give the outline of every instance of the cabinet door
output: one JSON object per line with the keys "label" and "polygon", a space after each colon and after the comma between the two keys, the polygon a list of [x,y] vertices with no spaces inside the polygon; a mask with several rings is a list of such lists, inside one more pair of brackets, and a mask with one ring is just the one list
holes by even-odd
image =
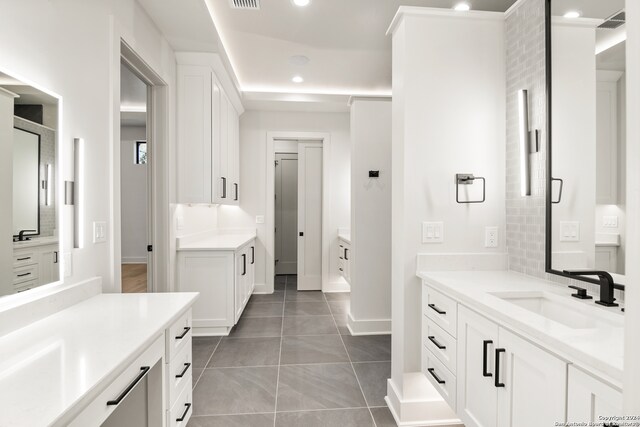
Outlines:
{"label": "cabinet door", "polygon": [[39,281],[40,285],[51,283],[59,280],[58,257],[57,245],[56,247],[46,247],[41,250],[38,265],[39,263]]}
{"label": "cabinet door", "polygon": [[229,154],[228,121],[228,110],[229,102],[225,92],[222,88],[219,88],[220,99],[219,108],[219,143],[217,159],[219,160],[219,171],[221,184],[223,188],[223,193],[221,196],[221,204],[231,204],[234,197],[233,184],[232,178],[230,174],[228,162]]}
{"label": "cabinet door", "polygon": [[457,397],[457,413],[467,427],[495,427],[497,423],[497,408],[498,390],[494,384],[494,350],[498,341],[498,327],[495,323],[461,306],[458,314]]}
{"label": "cabinet door", "polygon": [[[498,376],[497,381],[505,385],[498,389],[498,427],[530,427],[551,426],[566,422],[567,363],[525,340],[504,329],[500,328],[499,335],[499,347],[496,352],[496,371],[494,375]],[[504,352],[498,353],[503,348]]]}
{"label": "cabinet door", "polygon": [[229,174],[232,184],[231,188],[232,192],[231,204],[239,204],[240,192],[239,155],[239,118],[234,106],[229,102],[227,107],[228,115],[228,164]]}
{"label": "cabinet door", "polygon": [[618,390],[602,382],[588,374],[572,366],[569,366],[568,373],[568,400],[567,407],[568,411],[567,418],[568,423],[587,423],[591,422],[596,423],[608,423],[613,426],[618,424],[613,417],[619,416],[623,414],[622,407],[622,393]]}
{"label": "cabinet door", "polygon": [[212,162],[213,166],[212,178],[213,180],[212,184],[213,200],[217,203],[223,204],[228,197],[228,184],[226,174],[226,156],[226,150],[222,144],[221,101],[222,97],[219,82],[214,77],[212,83],[212,154],[213,158]]}
{"label": "cabinet door", "polygon": [[212,131],[211,96],[212,72],[210,68],[205,66],[179,65],[177,79],[177,90],[178,106],[177,111],[178,187],[178,202],[183,203],[212,203]]}
{"label": "cabinet door", "polygon": [[245,287],[246,285],[246,265],[247,259],[246,248],[236,252],[235,261],[236,259],[235,290],[235,322],[237,323],[244,309],[247,300]]}
{"label": "cabinet door", "polygon": [[250,244],[248,255],[248,275],[247,279],[248,289],[248,293],[247,298],[249,299],[254,291],[255,285],[255,265],[256,257],[255,259],[256,254],[255,249],[255,241]]}

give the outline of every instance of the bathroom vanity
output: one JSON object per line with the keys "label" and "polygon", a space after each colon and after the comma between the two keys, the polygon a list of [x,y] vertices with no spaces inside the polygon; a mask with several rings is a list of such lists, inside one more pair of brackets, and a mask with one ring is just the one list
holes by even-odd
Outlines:
{"label": "bathroom vanity", "polygon": [[350,231],[345,229],[339,229],[338,233],[339,245],[339,251],[338,268],[342,277],[347,281],[347,283],[351,284],[351,261],[350,261],[352,252],[351,249],[351,238]]}
{"label": "bathroom vanity", "polygon": [[[198,297],[197,293],[163,294],[98,294],[101,286],[98,279],[97,283],[76,285],[93,289],[83,292],[79,302],[35,321],[0,337],[0,425],[17,427],[41,425],[64,426],[186,426],[192,412],[192,373],[191,364],[192,332],[191,307]],[[28,304],[12,313],[9,322],[17,324],[31,318],[46,304],[51,305],[78,297],[68,293],[50,297],[54,300]],[[3,322],[9,319],[4,311]]]}
{"label": "bathroom vanity", "polygon": [[623,338],[624,319],[619,307],[602,307],[589,300],[573,298],[571,289],[528,276],[506,271],[452,271],[448,272],[418,272],[422,282],[422,371],[467,427],[494,426],[540,426],[568,422],[603,422],[603,417],[622,416]]}

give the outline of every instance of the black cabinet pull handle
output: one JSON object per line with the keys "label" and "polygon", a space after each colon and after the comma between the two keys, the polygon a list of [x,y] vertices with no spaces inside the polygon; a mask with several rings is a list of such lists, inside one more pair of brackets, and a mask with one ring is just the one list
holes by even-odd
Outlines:
{"label": "black cabinet pull handle", "polygon": [[500,382],[499,375],[500,377],[500,354],[505,352],[507,351],[503,348],[499,348],[495,350],[495,381],[494,383],[495,387],[499,388],[501,387],[505,387],[505,384]]}
{"label": "black cabinet pull handle", "polygon": [[31,259],[31,257],[26,257],[22,258],[18,258],[17,261],[22,261]]}
{"label": "black cabinet pull handle", "polygon": [[182,334],[178,336],[175,337],[176,340],[179,340],[184,338],[191,329],[191,327],[185,327]]}
{"label": "black cabinet pull handle", "polygon": [[435,373],[435,372],[434,368],[428,368],[428,371],[437,382],[439,384],[444,384],[447,382],[445,381],[440,379]]}
{"label": "black cabinet pull handle", "polygon": [[243,276],[246,275],[247,270],[246,269],[247,264],[246,263],[246,254],[242,254],[243,264],[243,270],[242,274]]}
{"label": "black cabinet pull handle", "polygon": [[438,349],[442,350],[446,349],[446,346],[441,345],[435,338],[434,336],[428,336],[428,338]]}
{"label": "black cabinet pull handle", "polygon": [[141,372],[139,374],[127,387],[116,399],[108,401],[106,406],[118,405],[149,371],[150,367],[146,366],[140,368]]}
{"label": "black cabinet pull handle", "polygon": [[486,377],[490,377],[493,375],[492,374],[488,372],[487,368],[488,344],[493,344],[493,340],[484,340],[483,343],[483,376]]}
{"label": "black cabinet pull handle", "polygon": [[31,274],[29,271],[28,273],[18,274],[17,277],[23,277],[27,276]]}
{"label": "black cabinet pull handle", "polygon": [[54,264],[57,264],[59,260],[58,259],[58,251],[54,251]]}
{"label": "black cabinet pull handle", "polygon": [[186,417],[192,405],[191,403],[185,403],[185,408],[184,412],[181,417],[177,418],[176,421],[177,422],[183,422]]}
{"label": "black cabinet pull handle", "polygon": [[235,189],[235,196],[234,200],[237,201],[238,201],[238,193],[239,187],[237,183],[234,183]]}
{"label": "black cabinet pull handle", "polygon": [[345,260],[349,260],[348,255],[348,253],[349,249],[347,248],[345,248],[344,255]]}
{"label": "black cabinet pull handle", "polygon": [[251,264],[253,265],[255,262],[255,247],[253,246],[251,246],[251,251],[252,257]]}
{"label": "black cabinet pull handle", "polygon": [[186,373],[191,365],[191,363],[184,363],[184,368],[181,373],[176,375],[175,377],[178,378],[182,378]]}
{"label": "black cabinet pull handle", "polygon": [[439,309],[439,308],[434,305],[436,304],[428,304],[428,306],[439,314],[443,315],[446,314],[446,311],[443,311]]}
{"label": "black cabinet pull handle", "polygon": [[221,177],[221,178],[223,182],[223,193],[221,197],[222,198],[226,198],[227,196],[227,181],[226,177]]}

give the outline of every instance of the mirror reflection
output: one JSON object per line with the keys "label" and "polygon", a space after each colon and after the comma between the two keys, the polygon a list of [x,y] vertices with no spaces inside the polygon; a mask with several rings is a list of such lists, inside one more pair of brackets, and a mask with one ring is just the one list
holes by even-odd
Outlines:
{"label": "mirror reflection", "polygon": [[0,109],[2,126],[11,129],[0,129],[2,151],[12,155],[3,157],[1,166],[12,174],[5,175],[11,179],[11,185],[2,186],[0,201],[3,205],[3,223],[11,228],[12,239],[2,243],[3,249],[0,254],[8,259],[1,260],[4,265],[10,265],[9,277],[2,277],[0,284],[0,296],[21,292],[59,280],[60,271],[58,227],[58,203],[56,199],[57,151],[58,100],[53,97],[6,74],[0,73]]}

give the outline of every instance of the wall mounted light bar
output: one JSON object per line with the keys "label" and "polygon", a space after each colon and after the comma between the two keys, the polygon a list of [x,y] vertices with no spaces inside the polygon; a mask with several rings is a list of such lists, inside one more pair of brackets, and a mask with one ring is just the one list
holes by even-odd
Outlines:
{"label": "wall mounted light bar", "polygon": [[44,191],[45,206],[51,206],[52,171],[52,164],[45,164],[45,178],[42,182],[42,188]]}
{"label": "wall mounted light bar", "polygon": [[84,140],[81,138],[74,138],[73,143],[73,179],[64,182],[64,201],[65,205],[73,206],[73,246],[76,250],[82,248],[84,244],[84,221],[82,184],[84,181]]}
{"label": "wall mounted light bar", "polygon": [[539,134],[538,130],[533,131],[534,137],[532,142],[531,133],[529,129],[529,113],[528,90],[520,90],[518,91],[519,125],[520,153],[520,170],[521,192],[521,196],[531,196],[531,177],[530,154],[539,151]]}

